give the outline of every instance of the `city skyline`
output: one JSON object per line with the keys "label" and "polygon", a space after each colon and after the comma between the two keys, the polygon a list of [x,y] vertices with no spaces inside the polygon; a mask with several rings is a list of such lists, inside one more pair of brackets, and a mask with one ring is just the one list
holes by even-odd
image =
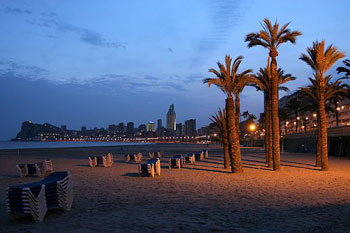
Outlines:
{"label": "city skyline", "polygon": [[[202,84],[203,79],[209,77],[208,68],[215,67],[217,61],[223,61],[225,54],[230,53],[233,57],[243,55],[242,69],[252,68],[255,72],[267,62],[267,51],[263,49],[248,49],[244,40],[246,34],[260,29],[260,22],[266,17],[277,19],[281,24],[291,22],[290,28],[303,32],[295,46],[287,45],[281,47],[278,65],[298,79],[286,85],[294,92],[298,87],[307,84],[312,72],[298,57],[313,41],[325,38],[327,45],[333,43],[342,51],[350,54],[347,38],[350,30],[346,23],[350,6],[346,1],[337,1],[337,4],[321,4],[317,1],[297,2],[293,1],[270,1],[268,7],[264,1],[219,0],[211,1],[178,1],[174,2],[144,1],[120,2],[106,1],[102,3],[94,1],[1,1],[0,6],[0,23],[4,32],[0,40],[0,104],[3,109],[0,124],[0,141],[15,137],[22,121],[29,120],[40,123],[50,122],[56,125],[66,124],[69,128],[79,128],[83,125],[105,126],[111,122],[125,122],[132,121],[139,125],[145,119],[158,119],[160,114],[167,111],[168,103],[176,104],[179,123],[191,118],[197,119],[198,128],[209,124],[209,117],[224,106],[221,92]],[[262,94],[256,92],[254,88],[246,88],[242,95],[242,112],[247,110],[257,116],[263,111],[263,101]],[[337,77],[335,69],[342,61],[338,61],[329,73]],[[286,14],[279,9],[288,9],[293,15]]]}

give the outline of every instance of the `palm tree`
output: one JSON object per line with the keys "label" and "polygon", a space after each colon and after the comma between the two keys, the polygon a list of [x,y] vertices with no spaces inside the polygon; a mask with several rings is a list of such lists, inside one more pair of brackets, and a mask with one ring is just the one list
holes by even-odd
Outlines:
{"label": "palm tree", "polygon": [[269,49],[269,56],[271,60],[269,72],[271,75],[271,113],[272,143],[273,165],[273,170],[280,170],[280,135],[279,128],[278,105],[278,92],[279,80],[277,70],[277,59],[278,54],[277,50],[281,44],[288,42],[295,44],[296,40],[296,37],[301,35],[302,33],[298,31],[291,31],[288,29],[289,23],[286,24],[280,28],[277,21],[272,25],[269,19],[265,18],[262,24],[263,29],[255,33],[251,33],[247,35],[245,41],[248,42],[248,47],[261,46],[265,48]]}
{"label": "palm tree", "polygon": [[229,168],[230,164],[229,152],[228,139],[227,135],[226,116],[226,112],[224,108],[221,112],[221,109],[219,109],[217,114],[211,116],[210,120],[215,124],[217,129],[219,130],[220,134],[219,136],[223,146],[224,154],[224,169]]}
{"label": "palm tree", "polygon": [[[209,87],[213,84],[219,87],[227,96],[226,101],[226,110],[227,128],[229,147],[229,152],[231,169],[233,173],[242,173],[242,165],[240,151],[240,147],[236,128],[235,113],[235,105],[233,99],[233,95],[236,90],[237,81],[236,80],[239,75],[237,72],[243,58],[242,56],[237,57],[232,64],[232,59],[230,55],[226,55],[225,60],[225,66],[219,62],[217,64],[219,68],[219,71],[213,69],[209,69],[209,72],[213,73],[217,77],[211,78],[207,78],[203,80],[203,83],[207,83]],[[246,72],[244,70],[241,74]]]}
{"label": "palm tree", "polygon": [[323,39],[321,42],[315,41],[312,47],[307,47],[307,54],[302,54],[300,58],[302,60],[313,69],[315,78],[313,85],[315,87],[316,93],[315,92],[318,102],[318,113],[320,120],[318,127],[320,132],[321,142],[321,169],[325,171],[328,170],[328,161],[327,138],[327,126],[325,104],[326,100],[325,98],[327,83],[330,79],[330,77],[324,75],[333,65],[336,61],[346,56],[344,53],[339,51],[336,47],[332,45],[328,46],[325,51],[325,42]]}
{"label": "palm tree", "polygon": [[[271,122],[271,78],[269,74],[269,70],[268,67],[263,69],[261,67],[255,78],[257,79],[260,84],[255,86],[259,91],[264,91],[264,102],[265,122],[265,144],[266,162],[269,168],[273,168],[272,151],[272,145]],[[284,71],[280,68],[278,69],[279,83],[279,90],[288,91],[290,90],[286,87],[281,85],[290,81],[297,79],[290,74],[284,74]]]}
{"label": "palm tree", "polygon": [[[316,79],[309,78],[311,84],[303,88],[300,88],[303,94],[302,97],[304,101],[309,103],[309,110],[319,112],[318,107],[319,99],[319,95],[317,94],[318,86]],[[325,92],[325,101],[326,103],[333,98],[338,98],[338,96],[344,96],[348,92],[345,84],[341,84],[341,80],[339,79],[334,82],[330,82],[332,76],[328,74],[325,78],[326,85]],[[318,130],[317,135],[317,146],[316,163],[316,167],[321,167],[321,153],[322,147],[321,134],[321,130]],[[317,124],[319,128],[320,122],[320,117],[317,113]],[[331,110],[330,106],[325,106],[326,112]]]}
{"label": "palm tree", "polygon": [[349,79],[350,77],[350,61],[349,59],[345,59],[343,62],[343,64],[346,66],[342,67],[339,67],[336,69],[338,74],[343,73],[345,73],[343,79]]}

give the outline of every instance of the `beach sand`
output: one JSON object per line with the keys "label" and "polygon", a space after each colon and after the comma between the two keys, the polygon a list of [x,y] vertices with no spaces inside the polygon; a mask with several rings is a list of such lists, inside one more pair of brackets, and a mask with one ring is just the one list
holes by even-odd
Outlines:
{"label": "beach sand", "polygon": [[[264,152],[260,149],[242,149],[244,174],[233,174],[223,168],[223,153],[219,145],[209,145],[155,144],[131,146],[111,147],[44,149],[30,149],[18,151],[0,151],[0,206],[0,232],[350,232],[350,158],[330,157],[329,163],[330,171],[323,172],[313,166],[316,155],[309,154],[281,153],[282,171],[274,172],[264,166]],[[42,178],[20,178],[15,167],[18,163],[31,163],[40,161],[47,158],[52,160],[55,171],[70,170],[74,184],[74,200],[72,210],[67,212],[56,210],[48,211],[43,222],[36,224],[31,217],[9,218],[5,206],[5,189],[10,185],[37,181]],[[147,152],[161,150],[167,158],[162,159],[162,176],[148,177],[138,177],[138,166],[134,163],[125,163],[123,154],[130,152],[143,152],[144,160],[149,157]],[[168,158],[175,154],[199,151],[203,149],[209,149],[209,159],[178,169],[167,169]],[[112,168],[97,167],[92,169],[88,165],[88,156],[106,154],[109,152],[113,153],[115,162]]]}

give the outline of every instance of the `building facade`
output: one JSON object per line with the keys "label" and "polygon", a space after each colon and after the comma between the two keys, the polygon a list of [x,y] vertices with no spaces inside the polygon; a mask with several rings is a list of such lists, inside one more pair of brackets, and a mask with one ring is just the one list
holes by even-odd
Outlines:
{"label": "building facade", "polygon": [[176,130],[176,114],[174,108],[174,104],[173,104],[171,105],[170,106],[170,107],[166,116],[167,126],[166,126],[168,130],[173,132],[174,131]]}
{"label": "building facade", "polygon": [[186,121],[185,122],[185,136],[195,136],[197,135],[196,126],[196,119],[191,119]]}

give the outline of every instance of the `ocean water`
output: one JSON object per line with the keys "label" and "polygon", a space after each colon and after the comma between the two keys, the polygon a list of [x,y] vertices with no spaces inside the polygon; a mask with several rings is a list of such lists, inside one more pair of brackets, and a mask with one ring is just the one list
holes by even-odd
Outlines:
{"label": "ocean water", "polygon": [[105,146],[119,146],[136,145],[140,145],[153,144],[151,143],[144,143],[122,142],[86,142],[82,141],[76,142],[68,141],[70,142],[64,141],[66,142],[35,142],[15,141],[0,141],[0,150],[3,149],[18,149],[39,148],[57,148],[78,147],[84,147]]}

